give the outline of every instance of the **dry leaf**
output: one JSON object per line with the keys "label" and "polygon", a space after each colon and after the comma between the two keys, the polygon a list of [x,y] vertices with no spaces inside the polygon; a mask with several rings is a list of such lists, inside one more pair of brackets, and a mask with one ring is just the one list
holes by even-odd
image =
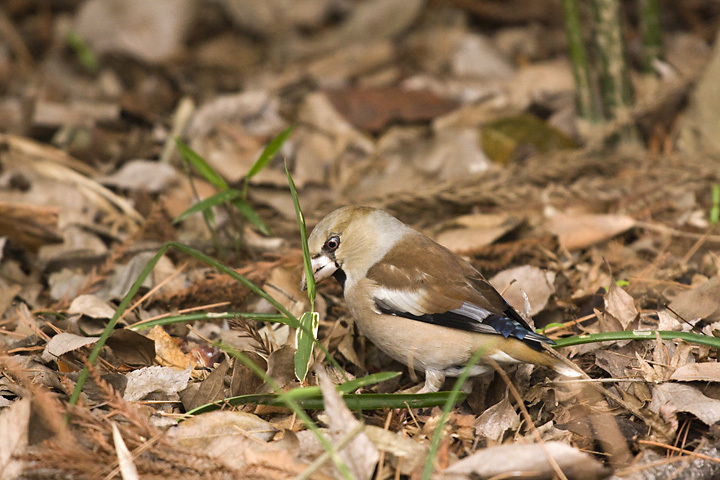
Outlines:
{"label": "dry leaf", "polygon": [[96,343],[98,339],[95,337],[86,337],[63,332],[50,339],[42,354],[42,359],[47,362],[56,360],[63,355],[69,352],[74,351],[84,346]]}
{"label": "dry leaf", "polygon": [[[358,426],[359,422],[345,404],[328,375],[323,369],[317,369],[324,401],[325,411],[329,419],[329,426],[334,444],[341,441]],[[359,480],[368,480],[372,478],[375,466],[379,458],[379,452],[363,431],[359,431],[339,454],[344,463],[348,466],[354,477]]]}
{"label": "dry leaf", "polygon": [[88,316],[92,318],[107,319],[111,318],[114,316],[116,309],[108,302],[94,295],[88,294],[84,294],[75,298],[68,309],[68,314],[78,314]]}
{"label": "dry leaf", "polygon": [[162,327],[158,325],[151,330],[147,337],[155,341],[155,349],[157,362],[162,366],[177,367],[175,368],[185,369],[192,365],[193,367],[197,365],[193,358],[182,351],[175,340]]}
{"label": "dry leaf", "polygon": [[659,414],[677,430],[678,425],[677,412],[686,412],[692,414],[707,425],[713,425],[720,420],[720,400],[710,398],[701,393],[697,388],[684,384],[664,383],[654,387],[652,401],[649,406],[650,410]]}
{"label": "dry leaf", "polygon": [[623,329],[626,329],[631,322],[636,319],[638,315],[638,311],[634,303],[634,299],[626,292],[616,284],[612,283],[607,293],[604,297],[605,310],[621,323]]}
{"label": "dry leaf", "polygon": [[548,479],[555,478],[555,472],[547,458],[546,450],[552,456],[569,479],[588,480],[606,478],[610,472],[599,462],[589,455],[569,445],[557,442],[547,442],[544,447],[538,444],[510,444],[487,448],[465,458],[452,465],[444,471],[447,479],[456,479],[487,478],[497,476],[504,476],[511,472],[518,477],[530,477],[534,479]]}
{"label": "dry leaf", "polygon": [[[424,463],[427,457],[428,449],[427,443],[415,438],[403,436],[401,432],[393,432],[374,426],[369,425],[365,427],[364,432],[378,450],[390,453],[398,458],[392,459],[403,475],[409,475]],[[396,459],[402,459],[400,463]]]}
{"label": "dry leaf", "polygon": [[552,233],[558,236],[561,245],[570,250],[582,249],[609,239],[633,227],[635,223],[634,218],[625,215],[603,214],[563,214],[559,213],[550,218],[546,223],[546,229]]}
{"label": "dry leaf", "polygon": [[459,217],[453,220],[450,228],[444,230],[436,236],[436,241],[456,253],[470,252],[490,244],[517,227],[520,223],[516,218],[503,214],[472,214]]}
{"label": "dry leaf", "polygon": [[682,381],[687,381],[720,382],[720,362],[704,362],[702,363],[690,363],[677,368],[670,377],[671,380]]}
{"label": "dry leaf", "polygon": [[501,401],[485,410],[477,419],[475,423],[475,431],[476,435],[482,436],[493,440],[500,443],[506,431],[511,429],[515,429],[519,426],[520,418],[514,407],[509,400],[506,392],[505,396]]}
{"label": "dry leaf", "polygon": [[169,429],[167,435],[185,447],[202,450],[209,441],[217,437],[226,436],[237,438],[252,436],[264,442],[271,441],[278,430],[268,422],[253,414],[247,412],[231,411],[214,411],[191,417],[185,420],[178,425]]}
{"label": "dry leaf", "polygon": [[556,273],[551,271],[547,271],[528,265],[503,270],[488,281],[499,291],[504,291],[503,296],[518,312],[526,312],[525,303],[524,292],[530,304],[530,315],[535,315],[544,309],[551,295],[555,293],[554,284]]}
{"label": "dry leaf", "polygon": [[152,366],[139,369],[129,373],[126,375],[128,382],[123,397],[126,401],[137,401],[142,399],[147,395],[154,392],[159,392],[169,395],[174,394],[186,387],[187,383],[190,378],[192,367],[188,367],[185,371],[168,367]]}
{"label": "dry leaf", "polygon": [[10,406],[0,412],[0,480],[11,480],[19,477],[24,468],[25,461],[17,457],[23,454],[28,444],[28,430],[30,418],[31,406],[31,400],[28,398],[23,398],[15,402]]}
{"label": "dry leaf", "polygon": [[686,321],[692,324],[701,319],[706,319],[712,316],[716,316],[720,310],[720,277],[715,276],[691,290],[682,292],[674,297],[669,305],[670,309]]}

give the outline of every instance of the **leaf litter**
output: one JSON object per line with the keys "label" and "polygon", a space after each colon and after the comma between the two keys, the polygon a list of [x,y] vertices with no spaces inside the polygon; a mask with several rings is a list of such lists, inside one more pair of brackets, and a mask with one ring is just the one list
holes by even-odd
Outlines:
{"label": "leaf litter", "polygon": [[[588,375],[577,382],[559,379],[545,369],[522,366],[508,370],[521,405],[498,375],[473,380],[474,390],[451,411],[434,462],[436,478],[486,478],[513,473],[551,479],[559,468],[567,478],[653,478],[711,478],[716,472],[720,392],[717,348],[658,337],[655,329],[718,337],[720,237],[711,222],[712,188],[718,184],[716,140],[708,129],[720,48],[680,21],[667,44],[676,79],[643,78],[645,96],[630,116],[645,131],[647,150],[597,149],[579,134],[574,121],[571,75],[564,53],[564,34],[547,9],[487,10],[454,2],[317,2],[299,7],[292,2],[236,0],[209,5],[202,15],[194,2],[157,2],[150,26],[128,10],[106,31],[93,21],[94,9],[118,9],[118,0],[64,4],[51,10],[34,8],[36,0],[20,0],[5,13],[12,54],[4,57],[0,110],[0,230],[0,478],[133,478],[296,478],[337,478],[340,474],[318,439],[288,406],[246,404],[234,407],[224,399],[275,391],[250,368],[218,347],[218,341],[239,350],[286,392],[320,384],[325,410],[309,410],[355,478],[420,478],[440,414],[437,408],[350,411],[332,385],[378,371],[403,370],[403,376],[361,388],[360,394],[399,393],[422,381],[357,334],[338,285],[323,285],[315,304],[321,343],[348,372],[324,371],[329,359],[319,350],[305,386],[295,378],[293,329],[254,318],[276,312],[270,301],[189,257],[171,251],[160,261],[103,347],[77,406],[67,401],[98,337],[144,266],[165,241],[176,240],[209,252],[267,291],[272,299],[299,317],[309,306],[300,288],[301,261],[296,222],[281,160],[287,159],[309,226],[338,205],[360,202],[383,207],[473,262],[514,305],[553,338],[635,331],[640,339],[591,343],[558,349]],[[272,233],[267,238],[227,204],[172,224],[190,206],[217,193],[215,184],[185,171],[176,155],[157,161],[180,134],[232,188],[243,189],[245,176],[266,143],[290,124],[296,128],[277,156],[247,183],[247,200]],[[70,19],[102,68],[94,74],[78,42],[72,53],[61,44]],[[197,319],[139,328],[143,323],[197,313]],[[172,124],[177,105],[194,105],[186,123]],[[222,409],[186,418],[186,411],[213,402]],[[513,16],[535,19],[534,26],[504,23]],[[717,31],[717,17],[702,15],[708,30]],[[134,40],[108,42],[108,34]]]}

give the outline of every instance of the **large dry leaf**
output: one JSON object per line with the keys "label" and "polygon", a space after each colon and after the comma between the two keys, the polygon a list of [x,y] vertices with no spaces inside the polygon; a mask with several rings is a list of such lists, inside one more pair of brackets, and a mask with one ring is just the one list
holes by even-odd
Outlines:
{"label": "large dry leaf", "polygon": [[704,362],[702,363],[688,363],[676,369],[670,377],[671,380],[692,382],[692,381],[715,382],[720,382],[720,362]]}
{"label": "large dry leaf", "polygon": [[184,353],[174,338],[169,335],[160,325],[154,327],[147,336],[154,341],[157,362],[162,366],[175,367],[185,370],[189,366],[194,366],[198,363],[189,355]]}
{"label": "large dry leaf", "polygon": [[604,298],[605,308],[606,312],[610,314],[619,321],[625,330],[631,322],[636,319],[638,315],[638,311],[634,303],[634,299],[626,292],[613,282]]}
{"label": "large dry leaf", "polygon": [[393,454],[395,458],[390,461],[401,459],[401,461],[394,461],[396,468],[400,468],[400,473],[404,475],[409,475],[423,464],[427,458],[428,446],[426,442],[419,441],[419,439],[403,436],[401,432],[394,432],[377,427],[368,425],[365,428],[364,432],[372,442],[378,450]]}
{"label": "large dry leaf", "polygon": [[715,318],[720,310],[720,277],[715,276],[691,290],[685,291],[680,293],[673,298],[669,306],[672,312],[674,312],[683,319],[692,324],[701,319],[706,319],[712,316]]}
{"label": "large dry leaf", "polygon": [[529,315],[535,315],[544,309],[551,295],[555,293],[554,284],[556,273],[551,271],[546,271],[530,265],[526,265],[501,271],[488,281],[499,291],[504,291],[503,296],[518,312],[525,312],[525,294],[530,304]]}
{"label": "large dry leaf", "polygon": [[481,450],[455,463],[444,471],[447,479],[465,479],[488,478],[496,476],[515,476],[524,478],[543,479],[555,478],[556,474],[547,458],[547,452],[551,455],[568,479],[589,480],[606,478],[610,472],[591,456],[569,445],[557,442],[547,442],[544,447],[538,444],[510,444],[493,447]]}
{"label": "large dry leaf", "polygon": [[92,294],[84,294],[76,297],[72,302],[68,309],[68,313],[88,316],[94,318],[108,319],[114,316],[116,309],[108,302]]}
{"label": "large dry leaf", "polygon": [[226,357],[205,379],[200,382],[192,384],[180,392],[180,398],[186,411],[192,410],[198,407],[215,401],[222,400],[223,396],[225,376],[229,367],[229,363]]}
{"label": "large dry leaf", "polygon": [[[345,404],[325,370],[319,369],[317,371],[324,400],[325,412],[329,419],[329,426],[334,445],[350,434],[358,426],[359,422]],[[368,480],[372,478],[375,466],[379,458],[379,452],[364,432],[360,430],[339,454],[344,463],[348,466],[354,477],[359,480]]]}
{"label": "large dry leaf", "polygon": [[168,437],[176,440],[182,445],[188,448],[203,449],[212,439],[223,436],[238,438],[252,436],[264,442],[270,441],[278,431],[270,423],[251,413],[235,411],[215,411],[191,417],[168,431]]}
{"label": "large dry leaf", "polygon": [[481,436],[491,439],[500,443],[504,435],[507,430],[517,428],[520,421],[519,415],[509,400],[506,393],[505,397],[501,401],[487,409],[478,417],[475,423],[475,434]]}
{"label": "large dry leaf", "polygon": [[155,346],[153,340],[146,337],[134,331],[123,329],[115,331],[108,339],[106,343],[112,350],[116,360],[126,365],[139,366],[150,366],[154,364],[155,354]]}
{"label": "large dry leaf", "polygon": [[462,216],[453,220],[451,227],[442,231],[435,239],[438,243],[457,253],[470,252],[492,243],[518,226],[520,222],[514,217],[504,214],[472,214]]}
{"label": "large dry leaf", "polygon": [[31,401],[28,397],[15,402],[9,407],[0,412],[0,480],[9,480],[17,478],[22,472],[25,462],[16,456],[23,454],[28,444],[28,430],[31,408]]}
{"label": "large dry leaf", "polygon": [[43,361],[49,362],[54,360],[67,353],[78,349],[84,346],[96,343],[98,339],[94,337],[86,337],[64,332],[51,338],[44,350],[42,354]]}
{"label": "large dry leaf", "polygon": [[558,213],[548,220],[545,225],[547,230],[558,236],[561,245],[570,250],[582,249],[609,239],[633,227],[635,223],[634,218],[625,215],[605,214],[566,214]]}
{"label": "large dry leaf", "polygon": [[678,425],[677,412],[684,412],[690,413],[707,425],[713,425],[720,420],[720,400],[713,399],[704,395],[695,387],[683,384],[669,383],[663,383],[653,388],[653,399],[649,406],[650,410],[659,414],[676,429]]}
{"label": "large dry leaf", "polygon": [[174,394],[186,387],[187,383],[190,378],[192,368],[188,367],[185,371],[168,367],[152,366],[136,370],[127,374],[128,382],[123,397],[126,401],[136,401],[140,400],[150,393],[159,392],[169,395]]}

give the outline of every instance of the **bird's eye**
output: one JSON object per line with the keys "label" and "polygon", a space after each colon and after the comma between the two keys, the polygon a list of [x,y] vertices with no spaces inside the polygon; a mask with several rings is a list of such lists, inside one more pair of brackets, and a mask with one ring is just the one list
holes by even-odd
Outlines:
{"label": "bird's eye", "polygon": [[326,241],[324,246],[326,250],[330,251],[334,251],[339,247],[340,243],[340,238],[337,236],[332,236]]}

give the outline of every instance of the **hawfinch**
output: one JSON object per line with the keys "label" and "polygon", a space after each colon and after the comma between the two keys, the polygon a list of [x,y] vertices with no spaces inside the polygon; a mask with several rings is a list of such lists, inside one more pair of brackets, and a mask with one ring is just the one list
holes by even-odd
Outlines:
{"label": "hawfinch", "polygon": [[[446,376],[459,376],[474,353],[480,349],[484,350],[483,357],[492,359],[501,364],[526,362],[551,367],[563,375],[576,376],[581,374],[543,350],[542,344],[555,344],[552,340],[535,332],[474,267],[458,256],[384,211],[370,207],[348,206],[333,211],[314,228],[308,240],[314,277],[318,283],[333,275],[342,287],[348,308],[362,333],[388,355],[413,369],[425,372],[425,385],[421,391],[434,392],[441,387]],[[492,371],[492,367],[481,362],[470,370],[473,376]]]}

